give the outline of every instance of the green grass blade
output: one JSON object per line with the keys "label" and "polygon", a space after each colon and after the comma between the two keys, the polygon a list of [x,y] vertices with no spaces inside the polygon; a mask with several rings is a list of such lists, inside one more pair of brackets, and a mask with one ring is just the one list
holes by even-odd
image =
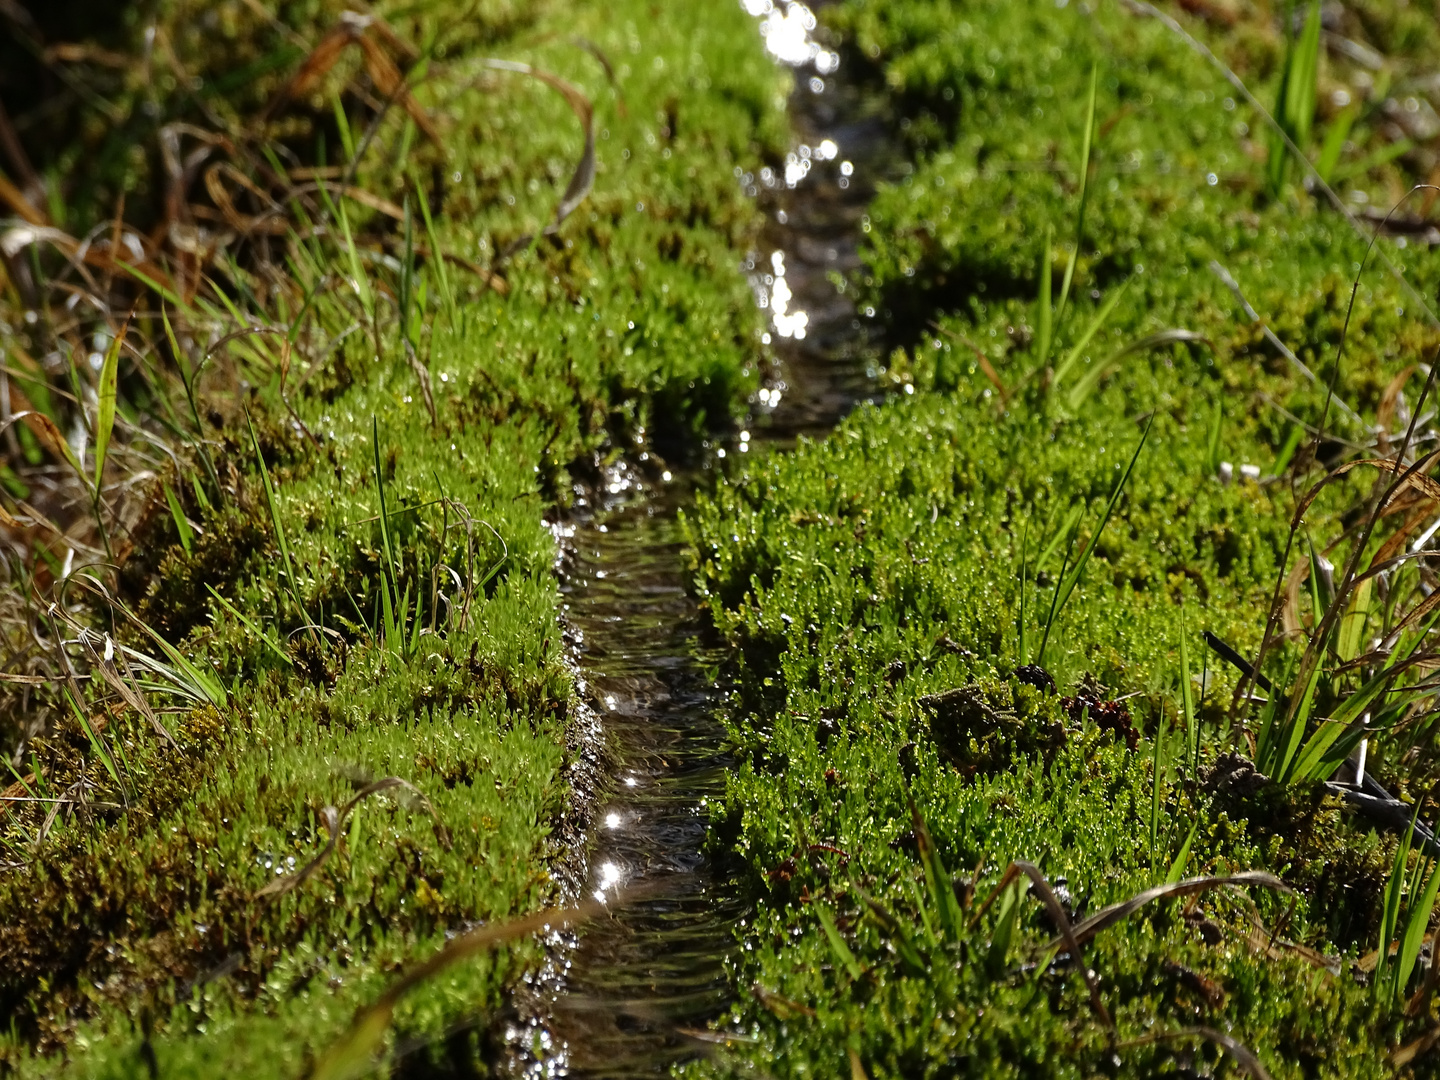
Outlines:
{"label": "green grass blade", "polygon": [[1047,227],[1039,275],[1037,345],[1036,352],[1038,359],[1036,370],[1043,371],[1049,360],[1053,339],[1053,297],[1052,293],[1053,231]]}
{"label": "green grass blade", "polygon": [[115,337],[106,352],[100,374],[97,397],[97,406],[94,485],[97,492],[102,488],[104,467],[113,431],[116,409],[119,359],[129,320]]}
{"label": "green grass blade", "polygon": [[[161,305],[161,312],[164,331],[182,381],[195,430],[194,443],[214,491],[221,492],[217,473],[203,439],[203,427],[195,396],[194,377],[169,318],[167,305]],[[203,505],[208,506],[208,502],[201,493],[200,485],[196,480],[195,487]]]}
{"label": "green grass blade", "polygon": [[1035,564],[1035,570],[1037,574],[1045,567],[1062,542],[1067,542],[1067,538],[1071,536],[1083,515],[1085,507],[1083,503],[1077,502],[1071,509],[1065,520],[1042,552]]}
{"label": "green grass blade", "polygon": [[[1278,746],[1279,755],[1273,776],[1283,784],[1293,778],[1293,768],[1297,763],[1297,756],[1303,743],[1307,723],[1312,711],[1321,676],[1321,666],[1318,660],[1312,666],[1297,705],[1288,712],[1280,728]],[[1322,725],[1321,732],[1327,730]]]}
{"label": "green grass blade", "polygon": [[381,624],[383,628],[383,640],[386,647],[398,652],[395,607],[388,585],[382,583],[381,596]]}
{"label": "green grass blade", "polygon": [[228,702],[228,697],[223,685],[218,678],[194,664],[184,656],[173,646],[156,632],[147,627],[147,631],[170,662],[178,668],[195,696],[207,700],[218,708],[224,708]]}
{"label": "green grass blade", "polygon": [[1271,694],[1262,709],[1260,719],[1260,729],[1256,737],[1256,766],[1259,771],[1268,775],[1273,775],[1273,764],[1276,754],[1275,745],[1278,729],[1277,717],[1279,709],[1278,704],[1279,695]]}
{"label": "green grass blade", "polygon": [[186,306],[179,295],[147,275],[128,262],[121,260],[116,260],[113,265],[137,279],[144,285],[159,295],[167,303],[182,309]]}
{"label": "green grass blade", "polygon": [[1198,833],[1199,822],[1197,819],[1192,825],[1175,858],[1168,869],[1165,879],[1165,884],[1170,885],[1178,883],[1183,877],[1187,867],[1193,843]]}
{"label": "green grass blade", "polygon": [[911,878],[908,883],[918,916],[927,941],[933,948],[940,945],[941,939],[935,927],[929,908],[919,884],[915,879]]}
{"label": "green grass blade", "polygon": [[1116,306],[1128,290],[1134,279],[1130,278],[1125,281],[1119,289],[1113,291],[1055,371],[1052,381],[1052,390],[1057,390],[1065,378],[1078,362],[1083,351],[1109,318]]}
{"label": "green grass blade", "polygon": [[1282,476],[1285,472],[1302,442],[1305,434],[1304,428],[1298,424],[1292,424],[1285,442],[1282,446],[1271,469],[1272,476]]}
{"label": "green grass blade", "polygon": [[1147,441],[1156,415],[1152,413],[1147,422],[1141,438],[1129,463],[1113,492],[1097,529],[1090,541],[1085,547],[1075,566],[1061,583],[1056,618],[1060,614],[1074,589],[1078,584],[1093,552],[1101,538],[1125,489]]}
{"label": "green grass blade", "polygon": [[1303,150],[1310,137],[1317,101],[1318,62],[1321,38],[1321,6],[1318,0],[1312,1],[1306,23],[1296,47],[1296,61],[1289,73],[1291,81],[1287,94],[1288,122],[1295,141]]}
{"label": "green grass blade", "polygon": [[[1075,542],[1079,530],[1073,525],[1067,532],[1068,539],[1064,556],[1058,573],[1056,586],[1052,594],[1049,608],[1042,632],[1042,638],[1037,656],[1036,663],[1043,666],[1044,659],[1053,625],[1061,607],[1062,589],[1074,550]],[[1076,510],[1083,510],[1083,503],[1077,505]],[[1078,517],[1072,516],[1078,525]]]}
{"label": "green grass blade", "polygon": [[1018,882],[1012,882],[1006,889],[1001,899],[994,932],[984,960],[985,973],[993,980],[999,979],[1004,973],[1009,950],[1018,920],[1023,886]]}
{"label": "green grass blade", "polygon": [[1366,174],[1372,170],[1380,167],[1414,150],[1416,144],[1410,138],[1404,138],[1381,148],[1352,164],[1336,170],[1332,183],[1337,184]]}
{"label": "green grass blade", "polygon": [[1415,823],[1421,806],[1417,803],[1410,826],[1398,847],[1383,896],[1382,917],[1373,986],[1377,989],[1385,983],[1384,974],[1388,966],[1390,944],[1394,939],[1398,925],[1399,911],[1410,850],[1413,840]]}
{"label": "green grass blade", "polygon": [[1168,771],[1167,737],[1163,714],[1157,719],[1153,742],[1152,767],[1152,800],[1150,820],[1150,849],[1152,865],[1157,857],[1159,837],[1160,815],[1161,806],[1166,785],[1166,775]]}
{"label": "green grass blade", "polygon": [[908,928],[877,900],[857,885],[854,890],[880,922],[890,937],[892,943],[904,966],[916,977],[928,976],[928,969]]}
{"label": "green grass blade", "polygon": [[[1312,612],[1316,628],[1320,625],[1321,619],[1332,598],[1331,586],[1327,584],[1328,569],[1311,540],[1307,537],[1309,568],[1309,576],[1308,580],[1311,596]],[[1316,642],[1317,647],[1323,646],[1322,642]]]}
{"label": "green grass blade", "polygon": [[1091,364],[1067,395],[1067,406],[1072,413],[1078,413],[1085,402],[1103,380],[1119,368],[1122,361],[1128,356],[1164,345],[1180,342],[1208,342],[1201,334],[1183,329],[1167,329],[1130,342],[1118,349],[1102,360]]}
{"label": "green grass blade", "polygon": [[829,911],[824,905],[817,903],[813,905],[818,920],[828,941],[832,952],[842,968],[848,973],[851,979],[858,982],[863,978],[863,970],[840,933]]}
{"label": "green grass blade", "polygon": [[450,323],[453,327],[457,322],[455,301],[447,269],[430,209],[428,200],[417,178],[415,182],[417,197],[425,227],[430,251],[430,259],[427,265],[433,268]]}
{"label": "green grass blade", "polygon": [[383,470],[380,455],[378,435],[378,419],[372,414],[372,444],[375,474],[380,507],[379,517],[388,588],[393,591],[393,600],[399,600],[396,562],[389,527],[387,502]]}
{"label": "green grass blade", "polygon": [[[37,798],[36,792],[18,771],[13,763],[7,757],[5,760],[7,767],[17,783],[23,788],[31,799]],[[38,774],[36,774],[36,779],[38,784]]]}
{"label": "green grass blade", "polygon": [[1017,645],[1019,666],[1028,665],[1028,650],[1026,618],[1026,596],[1028,581],[1028,529],[1029,521],[1028,516],[1023,532],[1021,551],[1021,564],[1019,582],[1019,597],[1017,621]]}
{"label": "green grass blade", "polygon": [[162,482],[162,488],[173,520],[175,524],[180,543],[187,557],[193,557],[193,534],[189,523],[174,491],[167,482]]}
{"label": "green grass blade", "polygon": [[408,645],[408,654],[413,655],[418,651],[421,635],[424,628],[423,617],[423,606],[424,590],[417,587],[411,624],[411,633]]}
{"label": "green grass blade", "polygon": [[282,564],[290,591],[302,615],[304,611],[303,606],[299,602],[298,585],[292,561],[271,479],[261,451],[253,425],[247,410],[246,414],[247,426],[261,477],[269,514],[282,560]]}
{"label": "green grass blade", "polygon": [[931,906],[939,932],[950,943],[959,943],[963,932],[963,915],[954,891],[952,878],[937,849],[927,825],[912,799],[911,804],[912,825],[919,849]]}
{"label": "green grass blade", "polygon": [[1223,420],[1224,418],[1223,401],[1217,400],[1215,410],[1215,415],[1209,433],[1207,443],[1206,466],[1207,475],[1213,476],[1218,472],[1221,461]]}
{"label": "green grass blade", "polygon": [[1303,152],[1309,137],[1315,109],[1321,22],[1319,1],[1314,0],[1299,38],[1291,37],[1291,26],[1285,26],[1288,43],[1273,117],[1285,135],[1274,131],[1269,141],[1268,182],[1272,197],[1278,196],[1288,174],[1290,163],[1290,151],[1284,136],[1288,136]]}
{"label": "green grass blade", "polygon": [[267,633],[260,625],[240,611],[239,609],[207,583],[206,588],[214,599],[252,633],[256,635],[278,658],[288,665],[292,664],[291,660],[274,638]]}
{"label": "green grass blade", "polygon": [[1086,121],[1083,137],[1080,174],[1080,191],[1075,240],[1063,280],[1058,308],[1059,316],[1063,317],[1083,239],[1086,213],[1088,202],[1088,178],[1095,123],[1096,94],[1098,82],[1098,66],[1092,66],[1089,88]]}
{"label": "green grass blade", "polygon": [[1336,169],[1346,141],[1359,114],[1359,105],[1352,105],[1339,113],[1330,124],[1318,159],[1315,166],[1323,182],[1329,182]]}
{"label": "green grass blade", "polygon": [[1440,863],[1433,863],[1423,892],[1418,899],[1412,901],[1411,908],[1407,915],[1407,923],[1398,954],[1396,976],[1394,984],[1394,1000],[1398,1001],[1406,989],[1413,974],[1440,888]]}
{"label": "green grass blade", "polygon": [[[1374,610],[1374,577],[1366,577],[1354,586],[1339,624],[1336,647],[1339,659],[1343,662],[1353,661],[1360,653],[1365,639],[1364,631]],[[1357,567],[1357,573],[1363,574],[1370,568],[1371,558],[1366,557],[1363,565]]]}
{"label": "green grass blade", "polygon": [[97,735],[68,687],[62,691],[73,713],[81,725],[93,750],[100,759],[106,770],[119,788],[124,792],[124,786],[113,757]]}
{"label": "green grass blade", "polygon": [[374,321],[374,308],[369,282],[364,272],[358,249],[348,219],[343,196],[338,202],[331,199],[323,180],[316,181],[325,206],[334,220],[339,224],[354,287],[367,321]]}
{"label": "green grass blade", "polygon": [[334,94],[332,98],[332,108],[343,151],[347,162],[353,161],[355,153],[355,145],[352,131],[339,94]]}
{"label": "green grass blade", "polygon": [[1374,677],[1346,700],[1329,719],[1325,720],[1306,743],[1288,773],[1281,773],[1285,780],[1313,779],[1327,779],[1364,736],[1364,729],[1355,724],[1362,714],[1389,685],[1395,674],[1387,669]]}
{"label": "green grass blade", "polygon": [[415,291],[414,268],[415,262],[413,216],[408,193],[403,200],[403,242],[400,281],[399,310],[400,331],[402,340],[409,343],[413,346],[414,340],[411,333],[412,323],[412,312],[415,302]]}
{"label": "green grass blade", "polygon": [[1185,724],[1187,765],[1192,777],[1198,776],[1199,768],[1199,745],[1200,739],[1199,726],[1195,706],[1186,632],[1186,609],[1182,598],[1180,609],[1180,658],[1181,706]]}

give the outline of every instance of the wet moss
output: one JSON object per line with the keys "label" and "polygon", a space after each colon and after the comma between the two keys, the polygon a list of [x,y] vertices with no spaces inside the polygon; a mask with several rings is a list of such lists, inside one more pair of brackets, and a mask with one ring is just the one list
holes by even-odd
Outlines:
{"label": "wet moss", "polygon": [[[1376,912],[1397,844],[1317,787],[1240,783],[1218,756],[1248,743],[1230,717],[1235,674],[1203,651],[1201,627],[1253,656],[1284,554],[1294,500],[1336,448],[1278,460],[1296,422],[1315,426],[1325,405],[1311,381],[1261,333],[1225,276],[1323,385],[1335,363],[1354,274],[1369,241],[1300,185],[1267,193],[1259,120],[1181,39],[1120,5],[854,0],[825,15],[843,55],[886,85],[911,156],[906,176],[880,190],[864,222],[863,269],[841,286],[900,346],[875,364],[896,397],[855,411],[828,438],[737,466],[688,519],[701,597],[735,649],[732,733],[741,757],[714,835],[741,852],[758,908],[735,971],[742,998],[726,1022],[757,1041],[734,1057],[776,1075],[842,1074],[858,1059],[870,1076],[1208,1074],[1220,1054],[1178,1031],[1212,1025],[1251,1047],[1275,1076],[1380,1076],[1392,1048],[1427,1024],[1378,999],[1349,965],[1376,941]],[[1214,894],[1139,911],[1084,948],[1119,1030],[1112,1038],[1073,965],[1051,967],[1045,943],[1056,929],[1039,902],[982,904],[1013,859],[1035,862],[1074,919],[1165,880],[1183,849],[1186,874],[1268,868],[1297,888],[1295,896]],[[1437,334],[1396,279],[1377,269],[1362,277],[1337,386],[1345,402],[1371,416],[1394,375],[1435,347]],[[1282,43],[1262,17],[1193,27],[1271,97]],[[1157,741],[1176,742],[1180,635],[1200,676],[1201,765],[1155,776]],[[945,933],[910,805],[913,798],[954,881],[964,925]],[[1059,300],[1077,229],[1080,151],[1092,64],[1099,75],[1088,203],[1067,304]],[[1431,250],[1381,242],[1422,296],[1433,294],[1440,266]],[[1305,516],[1310,536],[1338,533],[1361,493],[1333,488]],[[1380,201],[1419,159],[1341,185],[1352,207]],[[1069,603],[1058,607],[1057,589],[1087,546],[1091,557]],[[1397,28],[1418,66],[1440,41]],[[1332,56],[1321,86],[1363,79]],[[1102,513],[1143,440],[1145,444],[1102,532]],[[1044,353],[1044,280],[1050,280],[1053,347]],[[921,962],[905,953],[900,926],[919,944]],[[853,965],[816,911],[830,913]]]}
{"label": "wet moss", "polygon": [[[284,396],[274,368],[211,365],[200,404],[219,489],[197,459],[162,473],[190,530],[189,550],[166,500],[157,496],[136,532],[120,595],[147,625],[224,686],[223,705],[156,690],[157,719],[172,741],[131,711],[100,727],[115,773],[73,717],[33,742],[39,797],[83,802],[13,804],[0,823],[11,860],[0,875],[0,997],[14,1026],[0,1041],[0,1061],[19,1075],[212,1072],[217,1063],[255,1075],[296,1075],[397,972],[465,928],[528,912],[557,898],[549,870],[572,814],[566,748],[576,691],[561,639],[555,539],[544,516],[584,495],[583,478],[624,452],[661,465],[732,422],[759,376],[761,323],[738,267],[759,217],[734,181],[735,167],[772,154],[782,131],[781,79],[759,49],[752,21],[738,8],[685,8],[657,21],[646,3],[482,6],[447,44],[444,67],[415,91],[446,127],[448,157],[432,194],[441,246],[503,269],[505,295],[452,265],[453,318],[433,264],[419,259],[415,368],[389,315],[345,338],[354,315],[342,304],[316,341],[298,335],[295,369]],[[483,1024],[538,950],[526,941],[449,972],[407,998],[396,1029],[424,1043],[461,1023]],[[481,65],[492,53],[532,61],[579,84],[596,104],[596,191],[557,232],[503,261],[500,245],[546,225],[582,144],[572,113],[549,87]],[[327,850],[326,808],[342,806],[367,782],[390,775],[416,786],[423,801],[393,790],[367,796],[344,821],[334,851],[302,886],[275,896],[260,891]],[[206,5],[183,35],[197,48],[215,18],[235,21],[216,54],[269,55],[252,5]],[[413,177],[378,151],[356,182],[401,198]],[[434,4],[394,14],[397,29],[421,40],[452,9]],[[150,634],[98,608],[120,643],[165,661]],[[596,59],[569,43],[580,34],[612,57],[625,109]],[[385,630],[387,597],[406,601],[404,642]],[[284,76],[279,67],[234,96],[237,110]],[[327,27],[331,8],[316,4],[292,30]],[[377,291],[398,291],[383,258],[373,265]],[[395,146],[406,121],[393,117],[374,145]],[[268,496],[244,413],[248,411],[274,495]],[[384,237],[353,207],[355,228]]]}

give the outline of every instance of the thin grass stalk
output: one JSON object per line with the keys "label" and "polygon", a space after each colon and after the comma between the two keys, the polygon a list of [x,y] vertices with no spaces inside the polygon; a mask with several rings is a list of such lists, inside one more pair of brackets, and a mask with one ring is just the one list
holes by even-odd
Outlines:
{"label": "thin grass stalk", "polygon": [[222,491],[214,465],[204,441],[203,428],[194,391],[194,379],[169,318],[167,305],[161,304],[162,324],[177,366],[195,427],[195,439],[193,444],[198,452],[213,490],[219,495]]}
{"label": "thin grass stalk", "polygon": [[1089,560],[1103,533],[1126,487],[1146,443],[1156,415],[1153,411],[1148,418],[1139,443],[1127,467],[1112,493],[1095,533],[1085,546],[1075,566],[1067,576],[1063,565],[1057,585],[1037,662],[1042,664],[1052,625],[1078,584]]}
{"label": "thin grass stalk", "polygon": [[1017,622],[1017,641],[1019,665],[1023,667],[1028,664],[1026,613],[1026,597],[1028,581],[1028,531],[1029,521],[1028,516],[1022,535],[1021,562],[1019,587],[1019,608]]}
{"label": "thin grass stalk", "polygon": [[1092,65],[1088,97],[1086,123],[1083,136],[1080,175],[1080,192],[1075,241],[1062,282],[1061,294],[1058,306],[1057,321],[1063,319],[1083,238],[1089,190],[1088,180],[1095,119],[1095,112],[1098,77],[1098,65]]}
{"label": "thin grass stalk", "polygon": [[306,610],[299,589],[299,582],[286,538],[283,523],[268,469],[265,463],[251,419],[247,410],[246,415],[247,426],[261,477],[272,526],[275,530],[277,546],[279,547],[289,592],[300,617],[305,624],[314,644],[318,647],[321,643]]}
{"label": "thin grass stalk", "polygon": [[439,240],[427,199],[417,179],[415,183],[417,197],[425,227],[430,250],[429,263],[434,269],[451,327],[454,328],[457,322],[455,301]]}
{"label": "thin grass stalk", "polygon": [[1037,345],[1036,351],[1038,360],[1035,370],[1042,372],[1049,361],[1053,339],[1053,296],[1052,292],[1053,228],[1047,226],[1039,273]]}
{"label": "thin grass stalk", "polygon": [[1180,659],[1181,703],[1185,724],[1187,744],[1188,769],[1192,778],[1198,777],[1199,770],[1200,738],[1199,724],[1195,706],[1188,650],[1185,604],[1182,597],[1180,609]]}
{"label": "thin grass stalk", "polygon": [[[1361,532],[1352,544],[1345,571],[1332,602],[1327,606],[1322,620],[1307,645],[1298,674],[1299,681],[1308,682],[1311,671],[1318,671],[1323,650],[1336,621],[1343,612],[1351,590],[1354,586],[1358,568],[1383,507],[1395,493],[1424,463],[1425,459],[1421,458],[1396,477],[1383,493],[1374,498]],[[1398,463],[1405,461],[1425,400],[1435,385],[1440,348],[1436,350],[1424,386],[1411,416],[1404,439],[1394,460]],[[1293,698],[1286,723],[1293,721],[1300,703],[1298,698]],[[1351,308],[1356,290],[1352,289]],[[1347,310],[1346,327],[1351,314]],[[1338,374],[1339,358],[1337,354],[1336,368]],[[1335,381],[1332,377],[1331,388]]]}
{"label": "thin grass stalk", "polygon": [[[1337,344],[1336,356],[1327,388],[1321,415],[1312,445],[1312,460],[1318,460],[1319,450],[1323,440],[1331,406],[1334,401],[1342,361],[1360,281],[1371,254],[1376,251],[1382,225],[1372,233],[1365,256],[1356,272],[1339,340]],[[1253,673],[1262,670],[1265,657],[1276,636],[1276,631],[1279,625],[1282,611],[1281,592],[1295,536],[1300,526],[1300,520],[1303,510],[1303,504],[1297,504],[1278,571],[1275,586],[1272,592],[1270,612],[1260,649],[1253,668]],[[1397,462],[1403,461],[1413,437],[1414,429],[1422,410],[1423,401],[1434,384],[1436,360],[1440,358],[1440,349],[1432,360],[1426,382],[1416,406],[1412,412],[1411,418],[1401,450],[1396,458]],[[1250,673],[1242,673],[1242,677],[1237,683],[1231,711],[1233,717],[1238,714],[1242,701],[1248,701],[1247,689],[1254,681]],[[1354,567],[1358,557],[1356,549],[1352,549],[1352,554],[1347,566],[1339,594],[1344,595],[1353,576]],[[1366,532],[1367,539],[1379,509],[1383,502],[1377,502],[1373,511],[1368,517]],[[1175,22],[1150,8],[1151,12],[1171,25],[1179,32],[1184,33]],[[1211,55],[1204,47],[1190,39],[1195,46],[1203,51],[1206,55]],[[1325,628],[1317,627],[1317,637],[1322,639]],[[1247,90],[1246,94],[1254,105],[1259,106]],[[1387,214],[1387,222],[1400,203]],[[1265,114],[1273,126],[1278,127],[1272,118]],[[1327,612],[1325,622],[1329,621],[1331,613]],[[1291,148],[1298,154],[1298,150],[1292,143]],[[1149,4],[1140,4],[1140,7],[1149,8]],[[1307,658],[1310,651],[1307,647]]]}

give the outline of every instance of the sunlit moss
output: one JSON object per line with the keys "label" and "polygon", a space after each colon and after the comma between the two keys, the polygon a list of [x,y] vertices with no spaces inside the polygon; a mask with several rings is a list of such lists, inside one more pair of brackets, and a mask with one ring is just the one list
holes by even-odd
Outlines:
{"label": "sunlit moss", "polygon": [[[458,304],[452,319],[433,261],[420,260],[416,360],[427,376],[436,416],[392,320],[353,328],[337,315],[318,340],[300,337],[285,403],[274,370],[246,374],[270,382],[237,390],[229,370],[206,378],[210,444],[223,491],[208,486],[198,460],[163,472],[194,533],[188,551],[159,496],[120,580],[120,598],[225,684],[229,704],[163,712],[174,746],[133,713],[101,732],[112,754],[126,757],[122,784],[107,777],[78,721],[33,742],[47,798],[84,779],[93,811],[61,815],[38,845],[45,808],[13,808],[0,823],[22,862],[0,876],[0,1001],[10,1022],[0,1056],[21,1075],[133,1073],[153,1061],[162,1075],[205,1075],[221,1064],[249,1075],[295,1076],[398,971],[464,928],[526,912],[557,899],[550,862],[574,836],[566,743],[577,695],[560,634],[555,541],[544,517],[617,454],[642,455],[654,471],[688,455],[703,434],[727,428],[758,378],[760,320],[738,267],[759,220],[733,175],[775,152],[783,84],[738,6],[680,8],[657,20],[647,2],[615,4],[427,5],[396,15],[396,28],[420,40],[463,6],[469,19],[417,96],[445,132],[444,154],[417,141],[414,162],[388,158],[405,137],[403,114],[386,120],[356,183],[413,204],[416,174],[435,203],[439,243],[474,263],[500,266],[499,248],[547,224],[584,143],[573,113],[548,86],[481,64],[491,54],[538,64],[577,84],[596,103],[597,177],[593,194],[559,229],[509,260],[503,297],[458,263],[448,269]],[[396,1023],[403,1036],[432,1036],[468,1024],[458,1044],[479,1055],[503,991],[537,955],[528,942],[448,972],[411,996]],[[254,5],[160,5],[185,56],[206,51],[220,94],[288,33],[258,24]],[[303,886],[274,897],[258,891],[325,850],[325,807],[343,805],[364,782],[389,775],[415,785],[425,804],[396,789],[367,797],[345,821],[338,848]],[[381,639],[388,574],[420,616],[405,623],[406,647]],[[272,92],[286,69],[280,63],[225,98],[241,115]],[[293,14],[304,37],[324,30],[339,7],[319,4]],[[148,637],[120,619],[113,633],[138,649],[155,651]],[[613,62],[614,87],[597,58],[570,42],[581,34]],[[377,258],[370,288],[396,288],[390,265]],[[274,486],[274,516],[257,466],[257,443]],[[376,457],[389,513],[382,531]],[[282,534],[297,580],[286,581]],[[321,247],[348,274],[346,254]]]}
{"label": "sunlit moss", "polygon": [[[1396,844],[1313,787],[1229,784],[1222,746],[1247,747],[1230,720],[1235,673],[1205,653],[1202,628],[1253,654],[1260,642],[1299,487],[1321,475],[1309,451],[1280,462],[1296,426],[1319,423],[1366,237],[1298,183],[1273,198],[1265,191],[1262,124],[1221,76],[1164,27],[1115,4],[851,0],[827,16],[844,56],[889,93],[910,158],[904,178],[880,191],[864,222],[863,271],[844,286],[899,346],[880,366],[897,397],[856,411],[828,438],[738,467],[689,518],[701,596],[737,651],[731,730],[741,762],[715,824],[715,843],[739,849],[759,910],[737,964],[734,1025],[759,1040],[731,1052],[779,1076],[846,1074],[853,1054],[870,1076],[1177,1074],[1210,1071],[1220,1051],[1175,1033],[1202,1023],[1252,1048],[1274,1076],[1380,1076],[1408,1027],[1341,962],[1333,976],[1293,950],[1251,945],[1252,919],[1323,954],[1355,956],[1374,947],[1379,897]],[[1036,862],[1077,917],[1164,880],[1193,825],[1186,873],[1272,869],[1302,890],[1291,900],[1256,889],[1151,907],[1100,935],[1084,954],[1119,1028],[1112,1040],[1073,964],[1041,975],[1031,966],[1056,928],[1037,899],[1023,902],[1016,945],[995,960],[996,907],[915,972],[861,887],[923,939],[929,903],[908,799],[914,798],[973,917],[1011,859]],[[1438,340],[1417,301],[1377,261],[1361,281],[1337,388],[1345,403],[1371,417],[1387,384]],[[1234,25],[1194,26],[1271,101],[1281,39],[1248,12]],[[1155,739],[1179,745],[1182,631],[1199,700],[1200,766],[1156,789]],[[1092,68],[1098,76],[1086,215],[1065,308],[1060,293],[1078,233],[1081,151]],[[1440,263],[1429,251],[1383,243],[1423,298],[1434,294]],[[1312,536],[1330,537],[1357,494],[1334,489],[1306,515]],[[1069,603],[1050,618],[1058,582],[1092,541],[1095,550]],[[813,912],[826,905],[864,974],[856,980]],[[1226,275],[1317,381],[1278,352],[1235,296]],[[1409,28],[1400,66],[1433,54],[1437,39]],[[1048,250],[1053,347],[1043,354],[1042,268]],[[1341,186],[1379,199],[1396,175],[1380,172]],[[1101,516],[1148,427],[1148,437],[1103,534]],[[1113,714],[1122,707],[1146,736],[1133,751]],[[1058,686],[1052,697],[1022,665],[1039,661]],[[946,715],[933,695],[954,691],[971,703]],[[1330,429],[1363,433],[1332,406]],[[1354,72],[1327,60],[1325,86]]]}

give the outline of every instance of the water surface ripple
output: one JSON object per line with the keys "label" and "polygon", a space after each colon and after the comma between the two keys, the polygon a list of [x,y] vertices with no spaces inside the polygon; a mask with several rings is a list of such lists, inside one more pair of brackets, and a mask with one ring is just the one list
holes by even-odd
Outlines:
{"label": "water surface ripple", "polygon": [[530,1075],[630,1078],[664,1074],[675,1062],[707,1050],[706,1025],[724,1012],[732,994],[724,968],[748,909],[730,869],[705,849],[709,809],[723,797],[728,757],[720,711],[725,693],[716,680],[723,654],[693,600],[677,510],[726,454],[750,453],[752,441],[788,445],[797,435],[827,431],[855,402],[877,395],[867,320],[830,279],[856,269],[865,207],[889,154],[886,124],[861,91],[840,77],[841,58],[810,37],[816,19],[802,3],[742,0],[758,21],[769,53],[797,72],[790,110],[794,144],[783,165],[736,176],[765,209],[767,224],[744,268],[770,323],[768,339],[780,366],[754,400],[751,427],[716,448],[706,467],[650,490],[623,467],[597,494],[605,502],[564,530],[571,540],[561,582],[585,694],[594,708],[604,775],[578,875],[580,898],[605,898],[608,914],[552,941],[547,969],[535,975],[510,1042],[522,1044]]}

